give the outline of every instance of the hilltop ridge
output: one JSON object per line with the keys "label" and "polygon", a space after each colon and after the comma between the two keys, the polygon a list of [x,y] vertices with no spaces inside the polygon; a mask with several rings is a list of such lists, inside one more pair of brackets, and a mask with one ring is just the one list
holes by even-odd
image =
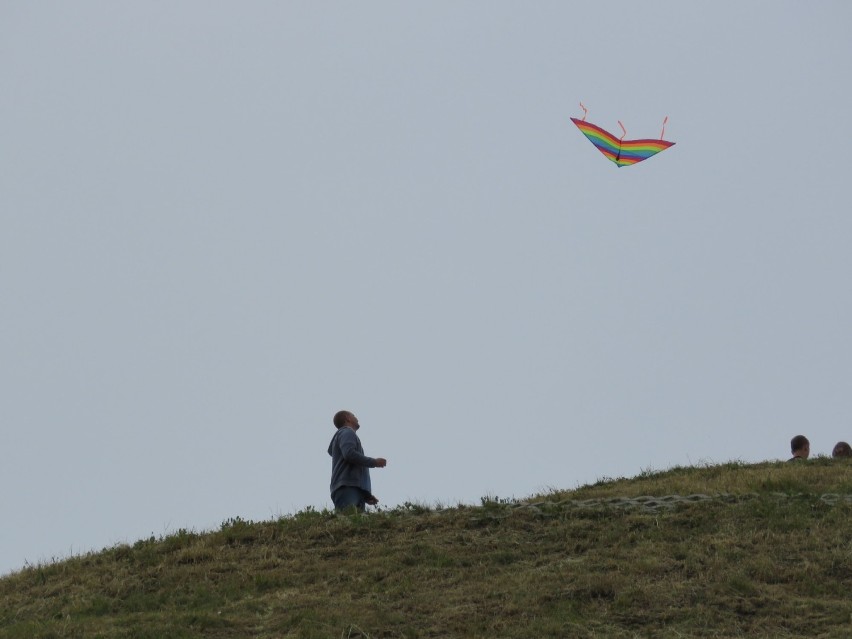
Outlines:
{"label": "hilltop ridge", "polygon": [[852,637],[852,463],[821,458],[802,463],[726,464],[645,472],[634,478],[605,479],[573,490],[557,490],[518,501],[486,496],[478,506],[443,507],[412,503],[366,515],[343,515],[311,509],[267,522],[225,521],[219,530],[202,533],[187,530],[23,570],[0,579],[0,638],[71,637],[184,638],[289,637],[838,637]]}

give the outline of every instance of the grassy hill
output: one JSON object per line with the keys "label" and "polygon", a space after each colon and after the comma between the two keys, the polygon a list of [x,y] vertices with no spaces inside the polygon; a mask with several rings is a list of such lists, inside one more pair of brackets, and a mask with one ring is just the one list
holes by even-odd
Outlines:
{"label": "grassy hill", "polygon": [[204,533],[184,531],[28,569],[0,579],[0,637],[267,638],[579,637],[584,638],[655,637],[852,637],[852,464],[823,458],[800,463],[732,464],[644,473],[633,479],[604,480],[572,491],[555,491],[519,502],[484,497],[480,506],[439,507],[414,504],[364,516],[307,511],[269,522],[227,521],[220,530]]}

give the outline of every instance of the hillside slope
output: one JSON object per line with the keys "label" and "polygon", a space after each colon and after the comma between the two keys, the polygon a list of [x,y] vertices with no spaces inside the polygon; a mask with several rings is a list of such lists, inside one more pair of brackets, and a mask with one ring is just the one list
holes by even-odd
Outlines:
{"label": "hillside slope", "polygon": [[819,458],[805,463],[732,464],[646,473],[634,479],[605,480],[570,491],[556,491],[520,502],[486,498],[478,507],[437,508],[414,504],[364,516],[308,511],[270,522],[227,521],[220,530],[203,534],[185,531],[51,564],[31,567],[0,580],[0,638],[121,637],[133,638],[415,637],[851,637],[852,623],[852,464]]}

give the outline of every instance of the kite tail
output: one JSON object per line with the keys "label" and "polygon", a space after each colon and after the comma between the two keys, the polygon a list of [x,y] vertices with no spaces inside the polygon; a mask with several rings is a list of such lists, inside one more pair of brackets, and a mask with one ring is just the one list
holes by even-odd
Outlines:
{"label": "kite tail", "polygon": [[665,127],[669,116],[665,116],[664,121],[663,119],[662,129],[660,137],[660,141],[664,139]]}
{"label": "kite tail", "polygon": [[583,122],[584,120],[585,122],[588,111],[588,110],[583,104],[581,101],[580,103],[579,103],[584,112],[584,114],[582,120]]}

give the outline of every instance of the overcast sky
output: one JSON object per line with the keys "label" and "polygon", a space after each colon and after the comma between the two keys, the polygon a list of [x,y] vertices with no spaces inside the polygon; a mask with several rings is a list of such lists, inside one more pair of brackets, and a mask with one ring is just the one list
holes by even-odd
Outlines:
{"label": "overcast sky", "polygon": [[[518,497],[676,465],[786,459],[792,435],[806,434],[814,454],[829,454],[836,440],[852,441],[852,208],[847,150],[852,146],[852,4],[844,0],[817,2],[367,2],[47,1],[1,0],[0,7],[0,483],[2,490],[0,572],[186,528],[204,532],[232,517],[260,520],[331,505],[328,491],[333,412],[346,408],[359,415],[365,452],[389,461],[372,473],[374,491],[384,505],[478,503],[483,496]],[[590,122],[632,138],[658,138],[664,116],[671,149],[639,165],[620,169],[599,154],[570,121],[583,101]]]}

